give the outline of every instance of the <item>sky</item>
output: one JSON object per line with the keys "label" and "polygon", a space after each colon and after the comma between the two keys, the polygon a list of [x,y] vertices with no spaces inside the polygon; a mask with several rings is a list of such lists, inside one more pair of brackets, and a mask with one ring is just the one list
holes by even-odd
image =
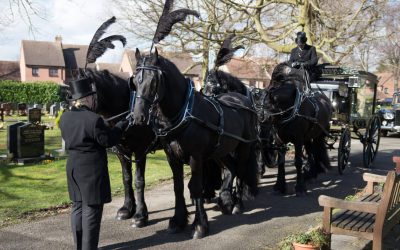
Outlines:
{"label": "sky", "polygon": [[[8,60],[15,61],[19,60],[21,40],[54,41],[55,35],[61,35],[63,44],[73,44],[88,45],[98,27],[105,21],[115,14],[115,10],[107,4],[108,0],[35,0],[35,7],[45,11],[45,20],[36,16],[32,16],[32,21],[36,29],[33,33],[29,31],[29,27],[20,17],[17,12],[17,9],[13,9],[15,18],[10,24],[0,28],[0,60]],[[107,51],[102,57],[97,60],[100,62],[111,62],[115,63],[120,62],[123,50],[122,46],[119,42],[115,42],[116,49]],[[0,15],[4,16],[4,12],[10,16],[9,0],[0,0]],[[114,24],[108,28],[105,36],[109,35],[118,34],[124,35],[119,30],[120,28],[118,24]],[[135,44],[132,44],[132,40],[128,39],[128,43],[127,47],[135,48]]]}

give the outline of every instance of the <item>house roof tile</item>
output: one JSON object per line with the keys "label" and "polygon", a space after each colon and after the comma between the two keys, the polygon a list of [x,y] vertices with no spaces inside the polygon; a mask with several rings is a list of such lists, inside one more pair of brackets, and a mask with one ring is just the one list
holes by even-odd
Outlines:
{"label": "house roof tile", "polygon": [[60,42],[35,41],[29,40],[22,40],[22,46],[25,60],[25,64],[31,66],[46,66],[61,67],[65,67],[64,58]]}
{"label": "house roof tile", "polygon": [[0,61],[0,80],[13,80],[20,81],[20,66],[18,61]]}

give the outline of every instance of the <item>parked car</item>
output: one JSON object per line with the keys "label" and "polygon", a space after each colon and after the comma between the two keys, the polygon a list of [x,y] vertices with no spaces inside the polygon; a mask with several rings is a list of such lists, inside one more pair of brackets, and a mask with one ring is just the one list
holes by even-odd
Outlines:
{"label": "parked car", "polygon": [[379,116],[381,121],[381,132],[383,136],[387,136],[389,132],[400,133],[400,92],[395,92],[393,96],[392,107],[391,109],[381,109],[376,112],[380,115]]}

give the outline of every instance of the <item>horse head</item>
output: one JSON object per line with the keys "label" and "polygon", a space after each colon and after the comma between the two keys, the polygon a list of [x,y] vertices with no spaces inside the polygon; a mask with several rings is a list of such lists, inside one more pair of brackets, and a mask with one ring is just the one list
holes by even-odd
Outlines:
{"label": "horse head", "polygon": [[157,49],[156,48],[154,54],[145,55],[141,55],[139,50],[137,48],[135,55],[137,63],[136,70],[136,74],[133,80],[133,84],[136,91],[136,97],[133,115],[135,124],[141,125],[149,121],[150,112],[154,105],[158,103],[163,97],[165,93],[165,87],[163,84],[163,73],[161,69],[160,62]]}
{"label": "horse head", "polygon": [[266,92],[264,107],[267,111],[269,115],[271,122],[275,122],[278,118],[288,114],[290,110],[291,111],[295,104],[296,100],[299,96],[298,89],[295,84],[290,83],[285,83],[278,86],[270,86],[267,90],[267,94]]}
{"label": "horse head", "polygon": [[209,72],[206,77],[202,91],[203,94],[207,96],[214,96],[219,94],[224,93],[227,91],[227,87],[225,84],[221,84],[216,70],[212,69],[214,70],[209,71]]}

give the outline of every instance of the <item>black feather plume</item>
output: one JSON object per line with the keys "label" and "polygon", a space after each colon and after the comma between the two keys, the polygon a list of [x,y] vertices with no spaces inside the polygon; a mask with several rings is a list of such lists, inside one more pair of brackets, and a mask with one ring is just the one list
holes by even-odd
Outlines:
{"label": "black feather plume", "polygon": [[240,49],[244,49],[244,46],[240,45],[235,47],[236,48],[232,48],[232,41],[235,36],[233,33],[232,35],[228,36],[223,42],[220,49],[217,54],[217,56],[215,62],[215,68],[216,68],[225,64],[231,60],[235,52]]}
{"label": "black feather plume", "polygon": [[153,43],[157,43],[164,39],[170,32],[172,28],[172,27],[175,23],[184,21],[185,19],[188,15],[192,15],[198,17],[199,17],[199,13],[195,11],[187,9],[181,9],[171,12],[170,11],[172,8],[173,4],[173,0],[166,0],[163,10],[162,14],[160,17],[155,34],[153,38]]}
{"label": "black feather plume", "polygon": [[115,41],[120,41],[125,47],[126,43],[126,39],[124,36],[118,35],[112,35],[101,40],[94,44],[90,51],[88,51],[87,58],[87,64],[90,63],[94,63],[97,59],[97,58],[101,56],[105,53],[107,49],[113,49],[116,47],[111,43]]}
{"label": "black feather plume", "polygon": [[117,20],[114,16],[108,20],[101,25],[97,30],[94,35],[90,43],[87,52],[85,69],[87,65],[87,64],[95,62],[97,58],[104,54],[108,48],[112,48],[116,47],[111,43],[114,41],[121,41],[125,47],[126,41],[125,37],[119,35],[111,36],[110,36],[99,41],[100,38],[104,35],[107,28]]}

